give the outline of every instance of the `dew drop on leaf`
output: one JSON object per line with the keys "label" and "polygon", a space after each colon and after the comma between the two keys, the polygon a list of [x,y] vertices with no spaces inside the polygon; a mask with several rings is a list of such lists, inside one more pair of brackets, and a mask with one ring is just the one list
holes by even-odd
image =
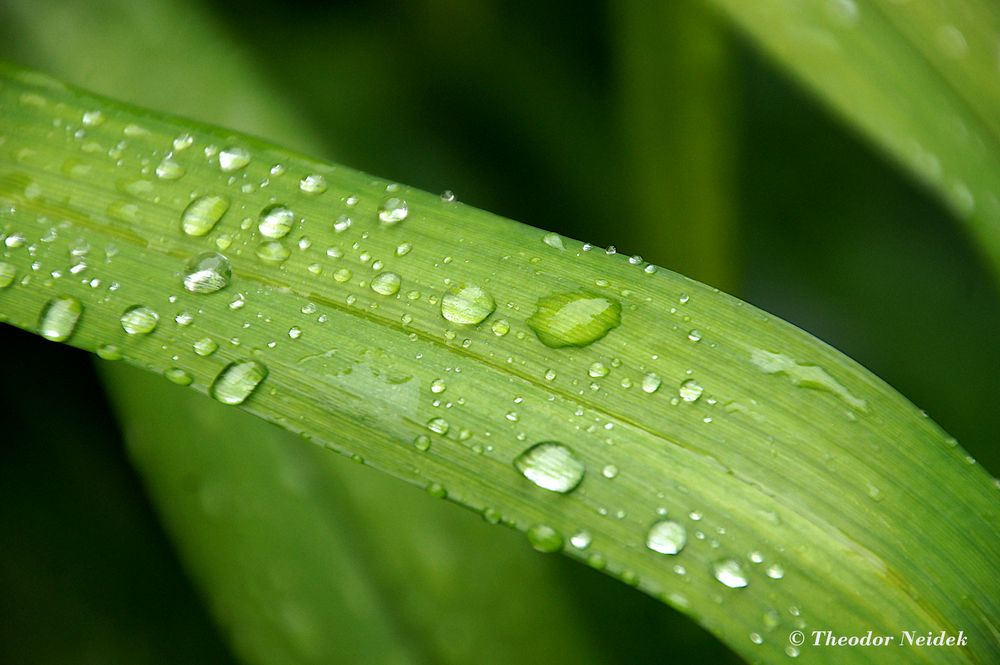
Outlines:
{"label": "dew drop on leaf", "polygon": [[535,524],[528,529],[526,534],[530,544],[536,550],[543,553],[551,553],[559,551],[563,548],[563,538],[560,533],[550,526],[542,524]]}
{"label": "dew drop on leaf", "polygon": [[79,300],[70,296],[61,296],[50,299],[42,310],[39,321],[38,332],[44,337],[52,341],[61,342],[68,340],[72,335],[76,328],[83,311],[83,307]]}
{"label": "dew drop on leaf", "polygon": [[183,282],[185,288],[188,292],[200,294],[214,293],[229,285],[231,277],[231,266],[229,261],[223,254],[208,252],[199,255],[191,259],[186,266]]}
{"label": "dew drop on leaf", "polygon": [[251,159],[250,153],[245,149],[240,147],[229,147],[219,152],[219,163],[220,169],[224,172],[232,172],[243,168],[249,164]]}
{"label": "dew drop on leaf", "polygon": [[742,588],[747,586],[749,582],[748,578],[740,563],[733,559],[727,559],[713,563],[713,573],[715,578],[724,585],[731,588]]}
{"label": "dew drop on leaf", "polygon": [[408,217],[409,211],[408,205],[406,201],[397,197],[388,197],[382,201],[378,208],[378,217],[385,225],[394,225],[404,220]]}
{"label": "dew drop on leaf", "polygon": [[454,284],[442,295],[440,309],[443,318],[451,322],[464,325],[475,325],[486,319],[496,308],[496,304],[491,294],[479,286],[472,284]]}
{"label": "dew drop on leaf", "polygon": [[228,210],[230,204],[227,197],[215,195],[207,195],[195,199],[186,207],[181,217],[181,223],[182,229],[187,235],[197,237],[207,235]]}
{"label": "dew drop on leaf", "polygon": [[212,355],[218,348],[218,344],[212,339],[208,337],[204,337],[193,343],[193,349],[196,354],[200,356],[205,357]]}
{"label": "dew drop on leaf", "polygon": [[120,318],[120,322],[123,329],[127,334],[134,335],[139,334],[143,335],[151,333],[157,327],[159,318],[158,314],[153,310],[148,307],[140,305],[135,305],[125,310]]}
{"label": "dew drop on leaf", "polygon": [[267,367],[255,360],[245,359],[232,362],[219,373],[213,382],[209,392],[214,399],[226,405],[239,405],[245,401],[268,375]]}
{"label": "dew drop on leaf", "polygon": [[681,383],[678,391],[681,398],[687,402],[693,402],[698,400],[701,396],[703,392],[703,387],[693,379],[688,379]]}
{"label": "dew drop on leaf", "polygon": [[665,520],[654,523],[647,534],[646,543],[647,548],[655,552],[672,555],[678,554],[684,547],[687,541],[686,528],[681,524],[671,520]]}
{"label": "dew drop on leaf", "polygon": [[12,284],[17,273],[16,267],[12,264],[5,262],[0,262],[0,289],[6,288]]}
{"label": "dew drop on leaf", "polygon": [[659,376],[654,373],[648,373],[643,376],[641,387],[643,391],[650,394],[654,393],[660,388],[662,381]]}
{"label": "dew drop on leaf", "polygon": [[258,226],[260,233],[264,236],[271,239],[280,239],[287,235],[291,229],[295,221],[295,214],[285,206],[280,204],[274,204],[263,209],[260,215],[260,220]]}
{"label": "dew drop on leaf", "polygon": [[585,291],[574,291],[554,294],[540,298],[535,312],[527,321],[528,325],[544,345],[554,348],[570,346],[581,347],[588,345],[602,338],[621,324],[621,306],[618,301]]}
{"label": "dew drop on leaf", "polygon": [[329,188],[326,179],[321,174],[310,174],[301,179],[299,183],[299,188],[303,193],[310,194],[320,194],[324,192]]}
{"label": "dew drop on leaf", "polygon": [[377,293],[381,295],[388,296],[395,295],[399,291],[401,283],[401,279],[398,274],[391,272],[383,272],[375,276],[371,281],[370,288]]}
{"label": "dew drop on leaf", "polygon": [[276,241],[267,241],[261,243],[255,250],[256,256],[263,262],[273,265],[277,265],[287,260],[290,255],[290,250],[280,242]]}
{"label": "dew drop on leaf", "polygon": [[164,375],[168,380],[177,385],[186,386],[190,385],[193,381],[191,375],[181,368],[175,368],[167,369]]}
{"label": "dew drop on leaf", "polygon": [[557,442],[548,441],[536,444],[521,453],[514,461],[515,468],[526,478],[541,488],[559,493],[569,493],[581,483],[585,473],[585,466],[567,446]]}
{"label": "dew drop on leaf", "polygon": [[96,352],[100,358],[111,361],[120,360],[123,356],[120,347],[114,344],[102,344],[97,347]]}
{"label": "dew drop on leaf", "polygon": [[427,426],[430,431],[440,435],[446,435],[450,428],[449,423],[442,418],[436,417],[428,421]]}

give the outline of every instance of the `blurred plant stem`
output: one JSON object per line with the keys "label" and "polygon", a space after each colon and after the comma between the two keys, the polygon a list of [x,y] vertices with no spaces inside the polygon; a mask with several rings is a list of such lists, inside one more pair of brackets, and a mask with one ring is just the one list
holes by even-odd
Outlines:
{"label": "blurred plant stem", "polygon": [[615,14],[621,102],[620,111],[626,161],[622,202],[632,213],[620,221],[630,235],[645,238],[644,257],[728,292],[738,292],[740,269],[737,255],[734,171],[738,143],[733,108],[738,101],[734,86],[727,31],[717,18],[697,0],[654,3],[626,0],[611,5]]}

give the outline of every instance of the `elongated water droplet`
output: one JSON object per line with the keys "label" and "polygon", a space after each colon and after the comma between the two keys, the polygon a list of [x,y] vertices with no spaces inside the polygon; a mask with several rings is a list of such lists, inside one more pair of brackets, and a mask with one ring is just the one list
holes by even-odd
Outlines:
{"label": "elongated water droplet", "polygon": [[229,147],[219,152],[219,163],[220,169],[224,172],[232,172],[241,169],[248,165],[251,159],[250,153],[246,149],[239,147]]}
{"label": "elongated water droplet", "polygon": [[855,396],[824,369],[816,365],[800,363],[785,354],[773,353],[759,349],[753,349],[751,356],[751,362],[764,373],[786,376],[795,386],[828,392],[834,395],[856,410],[863,412],[868,412],[868,406],[866,401]]}
{"label": "elongated water droplet", "polygon": [[131,335],[139,334],[143,335],[151,333],[157,327],[159,318],[158,314],[148,307],[140,305],[135,305],[125,310],[119,319],[123,330],[127,333]]}
{"label": "elongated water droplet", "polygon": [[17,273],[16,265],[5,262],[0,262],[0,289],[6,288],[12,284]]}
{"label": "elongated water droplet", "polygon": [[52,341],[61,342],[68,340],[72,335],[76,328],[83,311],[83,306],[79,300],[70,296],[60,296],[50,300],[42,310],[39,321],[38,332],[44,337]]}
{"label": "elongated water droplet", "polygon": [[261,234],[267,238],[276,239],[280,239],[289,233],[295,221],[295,214],[289,209],[283,205],[279,204],[275,204],[265,208],[261,213],[258,228]]}
{"label": "elongated water droplet", "polygon": [[440,308],[442,316],[447,320],[461,325],[475,325],[486,319],[496,308],[496,304],[491,294],[475,284],[454,284],[442,296]]}
{"label": "elongated water droplet", "polygon": [[189,386],[193,381],[193,379],[189,373],[180,368],[170,368],[163,374],[167,379],[173,383],[183,386]]}
{"label": "elongated water droplet", "polygon": [[370,288],[377,293],[381,295],[388,296],[395,295],[399,291],[401,283],[401,279],[398,274],[391,272],[383,272],[375,276],[371,281]]}
{"label": "elongated water droplet", "polygon": [[561,236],[555,233],[548,233],[543,236],[543,242],[547,245],[553,248],[562,250],[564,248],[564,244]]}
{"label": "elongated water droplet", "polygon": [[197,340],[193,345],[193,349],[197,355],[205,357],[212,355],[218,348],[218,344],[212,339],[207,337]]}
{"label": "elongated water droplet", "polygon": [[649,549],[659,553],[673,555],[678,554],[684,547],[687,541],[686,528],[679,523],[671,520],[664,520],[653,524],[647,535],[646,544]]}
{"label": "elongated water droplet", "polygon": [[642,380],[642,390],[646,393],[650,394],[655,392],[660,388],[662,381],[659,376],[654,373],[646,373]]}
{"label": "elongated water droplet", "polygon": [[382,201],[378,209],[378,217],[384,224],[393,225],[402,221],[408,217],[409,211],[408,205],[406,201],[397,197],[388,197]]}
{"label": "elongated water droplet", "polygon": [[549,441],[536,444],[523,452],[513,462],[518,471],[537,486],[558,493],[569,493],[581,483],[585,473],[585,466],[568,447],[558,442]]}
{"label": "elongated water droplet", "polygon": [[733,559],[727,559],[713,564],[713,573],[716,579],[727,587],[734,588],[742,588],[747,586],[749,582],[748,578],[740,563]]}
{"label": "elongated water droplet", "polygon": [[692,402],[696,401],[702,396],[703,388],[698,382],[693,379],[688,379],[681,383],[678,391],[681,398],[687,402]]}
{"label": "elongated water droplet", "polygon": [[563,547],[564,542],[561,534],[550,526],[542,524],[537,524],[530,527],[526,533],[529,542],[534,549],[540,552],[549,553],[560,551]]}
{"label": "elongated water droplet", "polygon": [[557,348],[569,346],[582,347],[601,339],[621,323],[621,306],[618,301],[584,291],[559,293],[539,298],[535,312],[526,322],[543,344],[553,348]]}
{"label": "elongated water droplet", "polygon": [[266,263],[277,265],[287,260],[290,255],[290,250],[278,241],[269,241],[261,243],[256,249],[255,253],[257,257]]}
{"label": "elongated water droplet", "polygon": [[188,235],[197,237],[207,235],[224,215],[229,207],[229,200],[225,196],[207,195],[193,200],[185,209],[182,214],[181,221],[182,230]]}
{"label": "elongated water droplet", "polygon": [[191,259],[186,266],[183,282],[185,289],[192,293],[205,294],[217,292],[229,285],[231,277],[231,268],[229,260],[221,254],[209,252],[198,255]]}
{"label": "elongated water droplet", "polygon": [[326,191],[328,187],[326,179],[321,174],[311,174],[303,178],[299,183],[299,187],[302,192],[309,194],[320,194]]}
{"label": "elongated water droplet", "polygon": [[105,360],[114,361],[122,359],[123,355],[121,348],[114,344],[102,344],[97,347],[96,352],[99,357]]}
{"label": "elongated water droplet", "polygon": [[210,389],[210,395],[219,402],[228,405],[238,405],[243,403],[255,390],[268,375],[267,367],[255,360],[245,359],[232,362],[223,369],[214,380]]}
{"label": "elongated water droplet", "polygon": [[175,180],[181,178],[185,173],[185,168],[175,161],[169,158],[165,158],[156,166],[155,173],[158,178],[165,180]]}
{"label": "elongated water droplet", "polygon": [[428,421],[427,425],[428,429],[437,434],[444,435],[449,431],[450,427],[449,423],[442,418],[436,417]]}

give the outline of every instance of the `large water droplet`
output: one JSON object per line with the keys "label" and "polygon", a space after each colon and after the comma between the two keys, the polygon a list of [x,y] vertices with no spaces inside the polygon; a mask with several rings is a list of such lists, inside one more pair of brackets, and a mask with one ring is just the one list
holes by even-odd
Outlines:
{"label": "large water droplet", "polygon": [[686,544],[686,530],[684,526],[677,522],[670,520],[664,520],[656,523],[651,527],[647,535],[646,544],[649,549],[659,553],[674,555],[680,552]]}
{"label": "large water droplet", "polygon": [[378,216],[381,221],[388,225],[393,225],[406,219],[409,213],[408,205],[406,201],[397,197],[388,197],[382,201],[378,209]]}
{"label": "large water droplet", "polygon": [[299,187],[302,192],[309,194],[320,194],[326,191],[328,187],[326,179],[321,174],[311,174],[303,178],[299,183]]}
{"label": "large water droplet", "polygon": [[383,272],[375,276],[371,281],[370,288],[378,294],[388,296],[395,295],[399,291],[401,283],[401,279],[398,274],[391,272]]}
{"label": "large water droplet", "polygon": [[192,293],[204,294],[216,292],[229,285],[231,277],[231,268],[229,260],[221,254],[209,252],[197,256],[191,259],[186,266],[183,282],[186,290]]}
{"label": "large water droplet", "polygon": [[260,215],[260,221],[258,225],[258,229],[263,236],[273,239],[280,239],[289,233],[295,221],[295,215],[291,210],[284,206],[279,204],[275,204],[265,208]]}
{"label": "large water droplet", "polygon": [[61,342],[68,340],[75,330],[83,311],[83,306],[79,300],[70,296],[60,296],[50,300],[42,310],[39,321],[38,332],[44,337],[52,341]]}
{"label": "large water droplet", "polygon": [[484,321],[496,308],[496,304],[491,294],[475,284],[454,284],[442,296],[440,308],[442,316],[447,320],[457,324],[474,325]]}
{"label": "large water droplet", "polygon": [[181,218],[182,229],[188,236],[203,236],[209,233],[223,216],[229,208],[229,199],[223,196],[207,195],[194,200],[185,208]]}
{"label": "large water droplet", "polygon": [[779,353],[774,353],[759,349],[753,349],[751,356],[751,361],[758,369],[768,374],[783,375],[789,378],[795,386],[828,392],[834,395],[858,411],[867,412],[868,406],[866,401],[858,398],[822,368],[816,365],[801,363],[786,355]]}
{"label": "large water droplet", "polygon": [[268,375],[268,370],[264,365],[254,360],[245,359],[233,362],[226,366],[215,379],[210,389],[210,395],[219,402],[228,405],[237,405],[242,404]]}
{"label": "large water droplet", "polygon": [[713,573],[716,579],[727,587],[734,588],[742,588],[747,586],[749,581],[747,576],[739,562],[733,559],[727,559],[713,564]]}
{"label": "large water droplet", "polygon": [[135,305],[125,310],[119,319],[122,327],[125,332],[131,335],[139,334],[143,335],[151,333],[157,327],[159,318],[158,314],[153,310],[148,307],[140,305]]}
{"label": "large water droplet", "polygon": [[541,488],[560,493],[568,493],[577,487],[582,481],[585,471],[585,466],[569,448],[560,443],[548,441],[539,443],[522,452],[514,461],[515,467],[529,480]]}
{"label": "large water droplet", "polygon": [[528,326],[533,330],[540,341],[547,346],[555,348],[570,346],[582,347],[601,339],[621,323],[621,306],[618,301],[584,291],[576,291],[553,294],[539,299],[536,311],[527,321]]}
{"label": "large water droplet", "polygon": [[239,147],[229,147],[219,152],[219,165],[222,171],[227,172],[232,172],[241,169],[248,165],[251,159],[250,153],[246,149]]}
{"label": "large water droplet", "polygon": [[528,539],[532,547],[539,552],[547,553],[551,553],[559,551],[563,548],[564,541],[560,533],[548,525],[541,524],[537,524],[530,527],[526,533]]}
{"label": "large water droplet", "polygon": [[263,242],[256,248],[255,253],[257,257],[266,263],[277,265],[287,260],[290,255],[290,250],[280,242],[276,241]]}

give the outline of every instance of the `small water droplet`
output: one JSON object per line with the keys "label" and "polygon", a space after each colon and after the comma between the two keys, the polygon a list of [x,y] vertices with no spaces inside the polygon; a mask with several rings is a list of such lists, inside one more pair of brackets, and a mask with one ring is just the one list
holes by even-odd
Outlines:
{"label": "small water droplet", "polygon": [[6,262],[0,262],[0,289],[4,289],[10,286],[13,282],[16,276],[17,272],[16,266]]}
{"label": "small water droplet", "polygon": [[319,174],[310,174],[301,179],[299,185],[299,189],[303,192],[309,194],[320,194],[324,192],[329,188],[325,177]]}
{"label": "small water droplet", "polygon": [[97,127],[104,123],[105,117],[103,113],[99,110],[91,110],[83,113],[82,118],[82,124],[86,127]]}
{"label": "small water droplet", "polygon": [[290,250],[278,241],[267,241],[262,243],[256,248],[255,253],[258,258],[268,264],[276,265],[284,262],[290,255]]}
{"label": "small water droplet", "polygon": [[504,319],[498,319],[492,323],[491,327],[492,331],[496,336],[501,337],[509,333],[510,329],[510,326],[508,321]]}
{"label": "small water droplet", "polygon": [[123,330],[130,335],[140,334],[144,335],[153,332],[158,324],[159,317],[157,313],[148,307],[140,305],[135,305],[125,310],[119,319]]}
{"label": "small water droplet", "polygon": [[747,586],[749,581],[747,576],[739,562],[733,559],[726,559],[713,564],[713,573],[715,578],[724,585],[730,588],[742,588]]}
{"label": "small water droplet", "polygon": [[224,172],[232,172],[241,169],[248,165],[251,159],[250,153],[246,149],[239,147],[230,147],[221,151],[218,156],[220,169]]}
{"label": "small water droplet", "polygon": [[695,342],[699,342],[702,338],[702,332],[696,329],[692,329],[688,334],[687,337],[690,341]]}
{"label": "small water droplet", "polygon": [[679,553],[684,547],[687,541],[686,529],[683,525],[671,520],[662,520],[652,525],[647,534],[646,543],[647,548],[658,553],[674,555]]}
{"label": "small water droplet", "polygon": [[398,274],[391,272],[383,272],[375,276],[371,281],[370,288],[381,295],[388,296],[395,295],[399,291],[401,283],[401,279]]}
{"label": "small water droplet", "polygon": [[526,533],[529,542],[534,549],[543,553],[551,553],[559,551],[563,548],[564,543],[561,534],[550,526],[542,524],[535,524],[528,529]]}
{"label": "small water droplet", "polygon": [[444,190],[440,195],[440,199],[444,202],[448,203],[452,203],[456,201],[456,196],[453,191],[449,190]]}
{"label": "small water droplet", "polygon": [[268,369],[262,364],[254,360],[246,359],[232,362],[219,373],[213,382],[209,392],[214,399],[226,405],[238,405],[244,402],[268,376]]}
{"label": "small water droplet", "polygon": [[388,197],[383,200],[378,209],[378,217],[384,224],[393,225],[405,220],[408,216],[409,212],[407,201],[397,197]]}
{"label": "small water droplet", "polygon": [[412,249],[412,243],[405,242],[398,245],[395,250],[395,255],[399,257],[406,256]]}
{"label": "small water droplet", "polygon": [[186,386],[190,385],[193,381],[191,375],[181,368],[171,368],[165,371],[164,375],[168,380],[177,385]]}
{"label": "small water droplet", "polygon": [[576,291],[553,294],[539,299],[535,313],[526,321],[528,325],[544,345],[557,348],[569,346],[582,347],[601,339],[621,323],[621,306],[618,301],[584,291]]}
{"label": "small water droplet", "polygon": [[430,389],[432,393],[437,394],[443,393],[446,389],[446,384],[442,379],[438,378],[433,380],[430,385]]}
{"label": "small water droplet", "polygon": [[570,537],[570,542],[573,547],[580,550],[585,550],[592,544],[592,537],[590,533],[586,531],[581,531]]}
{"label": "small water droplet", "polygon": [[207,235],[224,215],[229,207],[229,200],[225,196],[207,195],[193,200],[184,210],[181,217],[182,230],[188,235],[197,237]]}
{"label": "small water droplet", "polygon": [[280,204],[273,204],[263,209],[260,215],[260,220],[258,226],[260,233],[267,238],[276,239],[280,239],[287,235],[291,229],[295,221],[295,214],[285,206]]}
{"label": "small water droplet", "polygon": [[334,231],[337,233],[341,233],[345,231],[352,226],[352,220],[349,216],[345,215],[340,215],[335,221],[333,225]]}
{"label": "small water droplet", "polygon": [[442,418],[436,417],[428,421],[427,425],[428,429],[437,434],[444,435],[449,431],[450,427],[449,423]]}
{"label": "small water droplet", "polygon": [[196,354],[200,356],[205,357],[212,355],[218,348],[218,345],[215,341],[208,337],[204,337],[193,343],[193,349]]}
{"label": "small water droplet", "polygon": [[183,280],[184,287],[188,292],[200,294],[214,293],[229,285],[231,277],[231,266],[229,260],[224,256],[217,253],[207,252],[192,258],[187,264]]}
{"label": "small water droplet", "polygon": [[654,373],[646,373],[642,380],[642,390],[646,393],[650,394],[655,392],[660,388],[662,381],[659,376]]}
{"label": "small water droplet", "polygon": [[565,248],[562,237],[555,233],[548,233],[543,236],[542,240],[545,244],[553,248],[561,250]]}
{"label": "small water droplet", "polygon": [[698,382],[693,379],[688,379],[681,383],[678,391],[681,398],[687,402],[692,402],[696,401],[702,396],[703,388]]}
{"label": "small water droplet", "polygon": [[302,329],[296,326],[292,326],[288,331],[288,337],[293,340],[296,340],[300,338],[302,334]]}
{"label": "small water droplet", "polygon": [[610,464],[602,467],[602,476],[608,479],[613,479],[617,477],[619,470],[615,465]]}
{"label": "small water droplet", "polygon": [[347,268],[341,268],[334,272],[333,276],[335,281],[339,283],[346,283],[354,276],[351,270]]}
{"label": "small water droplet", "polygon": [[558,442],[546,441],[534,445],[523,452],[514,460],[514,465],[522,475],[539,487],[558,493],[569,493],[581,483],[585,473],[585,466],[568,447]]}
{"label": "small water droplet", "polygon": [[607,376],[609,372],[608,367],[603,363],[599,361],[596,361],[591,364],[588,370],[588,375],[594,378],[599,378]]}
{"label": "small water droplet", "polygon": [[97,347],[96,352],[99,357],[105,360],[114,361],[122,359],[123,355],[120,347],[114,344],[102,344]]}
{"label": "small water droplet", "polygon": [[778,564],[772,564],[766,568],[766,572],[767,576],[773,579],[782,579],[784,576],[784,571],[783,567]]}
{"label": "small water droplet", "polygon": [[176,180],[182,177],[185,173],[185,168],[175,161],[169,158],[164,158],[156,167],[155,172],[156,176],[163,180]]}
{"label": "small water droplet", "polygon": [[454,323],[465,325],[475,325],[480,323],[496,310],[496,304],[491,294],[482,288],[474,284],[453,284],[442,296],[440,306],[441,315],[447,320]]}
{"label": "small water droplet", "polygon": [[763,643],[763,637],[759,633],[753,632],[749,636],[750,641],[755,644],[759,645]]}

